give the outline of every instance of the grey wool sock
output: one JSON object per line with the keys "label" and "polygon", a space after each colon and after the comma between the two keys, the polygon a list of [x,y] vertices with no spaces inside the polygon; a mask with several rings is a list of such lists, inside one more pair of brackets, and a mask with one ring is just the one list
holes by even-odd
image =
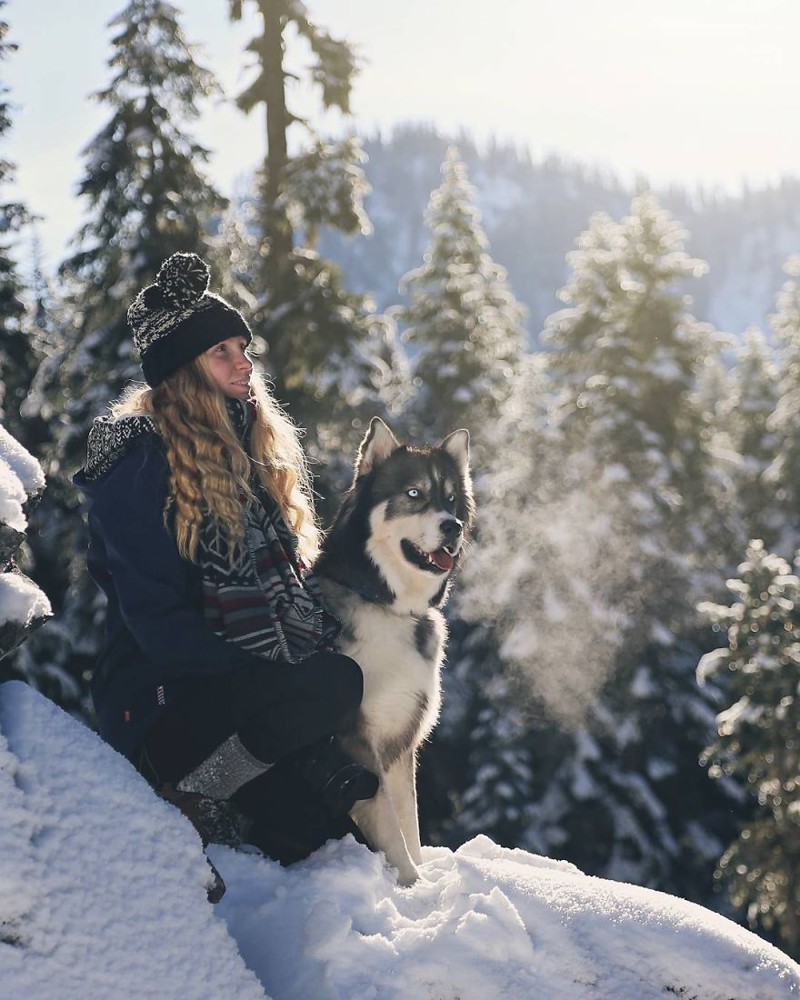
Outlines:
{"label": "grey wool sock", "polygon": [[204,761],[178,783],[177,790],[194,793],[218,800],[227,800],[242,786],[265,772],[272,766],[257,759],[243,745],[235,733],[224,742]]}

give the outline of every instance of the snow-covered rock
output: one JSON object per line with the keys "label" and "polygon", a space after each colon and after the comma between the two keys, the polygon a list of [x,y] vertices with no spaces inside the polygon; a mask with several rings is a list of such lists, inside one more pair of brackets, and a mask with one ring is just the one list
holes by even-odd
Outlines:
{"label": "snow-covered rock", "polygon": [[45,486],[45,478],[40,463],[0,424],[0,459],[16,477],[20,482],[25,493],[29,497],[35,497],[43,491]]}
{"label": "snow-covered rock", "polygon": [[32,630],[45,621],[52,613],[48,598],[32,581],[19,572],[13,563],[13,557],[24,540],[27,527],[27,513],[40,496],[45,486],[45,479],[39,462],[0,425],[0,658],[18,646]]}
{"label": "snow-covered rock", "polygon": [[780,1000],[800,994],[800,967],[750,932],[696,905],[649,890],[584,876],[571,865],[504,848],[481,836],[454,852],[441,848],[425,848],[424,880],[409,889],[399,888],[380,858],[350,839],[329,844],[305,862],[286,869],[259,856],[215,846],[210,854],[228,883],[228,893],[216,908],[206,902],[207,870],[197,834],[180,814],[155,796],[130,765],[83,726],[23,683],[9,682],[0,688],[0,996],[30,1000],[201,1000],[205,998],[299,1000],[654,1000],[672,996],[709,1000]]}
{"label": "snow-covered rock", "polygon": [[51,615],[51,606],[46,596],[36,584],[23,574],[15,572],[8,572],[0,575],[0,627],[13,621],[28,626],[36,619],[43,619]]}

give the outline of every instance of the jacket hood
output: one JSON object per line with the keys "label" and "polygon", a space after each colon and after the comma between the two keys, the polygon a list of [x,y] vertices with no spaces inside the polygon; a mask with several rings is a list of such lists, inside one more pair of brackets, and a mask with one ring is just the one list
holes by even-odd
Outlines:
{"label": "jacket hood", "polygon": [[[86,493],[91,494],[93,485],[105,478],[125,455],[148,441],[161,441],[154,418],[146,415],[126,415],[115,418],[108,414],[96,418],[93,422],[88,436],[86,464],[73,478],[73,483]],[[247,448],[249,436],[255,416],[255,405],[249,401],[226,399],[226,409],[234,431]]]}
{"label": "jacket hood", "polygon": [[91,492],[91,486],[106,476],[129,451],[139,446],[143,439],[158,437],[156,425],[151,417],[144,415],[126,415],[121,417],[101,416],[94,420],[88,436],[86,463],[73,479],[74,483],[82,489]]}

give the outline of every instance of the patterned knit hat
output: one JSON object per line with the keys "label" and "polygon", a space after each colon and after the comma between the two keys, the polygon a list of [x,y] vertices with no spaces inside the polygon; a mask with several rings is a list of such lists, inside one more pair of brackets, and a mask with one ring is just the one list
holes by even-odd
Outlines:
{"label": "patterned knit hat", "polygon": [[154,388],[180,368],[216,344],[231,337],[242,337],[249,343],[252,338],[250,329],[240,312],[220,297],[208,291],[210,276],[207,264],[194,253],[175,253],[162,264],[154,283],[141,291],[129,308],[127,318],[133,333],[133,340],[140,353],[145,380]]}

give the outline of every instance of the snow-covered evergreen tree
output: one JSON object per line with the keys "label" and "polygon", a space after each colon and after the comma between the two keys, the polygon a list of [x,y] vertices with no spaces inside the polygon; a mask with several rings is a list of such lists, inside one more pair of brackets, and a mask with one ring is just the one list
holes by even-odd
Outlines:
{"label": "snow-covered evergreen tree", "polygon": [[444,834],[453,842],[461,842],[478,832],[492,831],[492,836],[497,842],[512,846],[521,843],[531,820],[530,812],[533,807],[535,753],[530,741],[531,723],[526,706],[529,699],[518,680],[499,669],[498,657],[491,655],[492,632],[474,628],[469,635],[473,642],[459,643],[458,662],[453,665],[470,697],[459,726],[459,737],[467,751],[456,773],[456,780],[451,791],[459,796],[458,808],[452,821],[444,826]]}
{"label": "snow-covered evergreen tree", "polygon": [[124,314],[137,291],[152,281],[163,260],[177,250],[206,254],[208,221],[225,206],[201,171],[210,154],[184,129],[198,117],[201,101],[218,90],[212,74],[198,63],[196,50],[187,43],[174,6],[164,0],[133,0],[108,23],[112,31],[111,81],[92,97],[111,111],[110,117],[84,149],[85,173],[77,191],[86,203],[87,217],[75,238],[75,251],[60,267],[74,314],[55,383],[62,400],[64,429],[59,430],[57,446],[59,461],[72,469],[81,461],[88,424],[131,378],[142,378]]}
{"label": "snow-covered evergreen tree", "polygon": [[737,551],[741,554],[749,538],[762,538],[768,546],[775,544],[781,535],[780,513],[775,504],[775,486],[768,473],[780,443],[773,425],[773,417],[778,401],[778,374],[773,351],[759,328],[750,328],[734,353],[731,392],[723,406],[725,429],[734,460],[733,473],[736,507]]}
{"label": "snow-covered evergreen tree", "polygon": [[76,681],[77,687],[60,695],[68,703],[83,689],[98,648],[100,624],[99,599],[85,572],[85,539],[78,497],[69,479],[83,461],[89,425],[130,379],[142,379],[126,318],[127,307],[140,289],[151,282],[164,259],[177,250],[206,254],[208,220],[225,205],[201,172],[209,153],[184,130],[199,114],[200,101],[215,91],[214,77],[197,63],[197,54],[185,39],[175,6],[162,0],[131,0],[109,25],[113,32],[110,83],[93,97],[110,110],[110,117],[84,149],[85,174],[78,188],[87,205],[87,218],[76,236],[74,253],[60,267],[66,299],[62,349],[42,362],[24,413],[52,413],[52,439],[44,456],[49,487],[36,516],[36,580],[53,599],[57,617],[25,647],[31,681],[36,681],[37,665],[60,664]]}
{"label": "snow-covered evergreen tree", "polygon": [[16,562],[17,551],[24,540],[28,524],[27,517],[40,498],[44,487],[44,475],[38,462],[0,423],[0,661],[0,682],[13,676],[7,654],[16,648],[51,615],[51,606],[46,596],[28,577],[21,573]]}
{"label": "snow-covered evergreen tree", "polygon": [[[247,47],[256,57],[257,76],[237,100],[246,113],[258,107],[265,109],[267,148],[255,195],[256,206],[237,251],[242,261],[241,278],[251,297],[254,331],[266,347],[262,360],[275,386],[277,396],[307,431],[306,445],[313,459],[335,462],[351,454],[371,415],[386,412],[382,399],[394,394],[400,364],[392,323],[373,314],[369,300],[345,291],[335,268],[316,254],[315,245],[319,229],[331,228],[350,234],[369,230],[361,201],[367,189],[361,165],[364,156],[355,137],[328,142],[287,106],[286,44],[303,45],[310,58],[306,79],[319,95],[323,110],[350,114],[350,94],[358,63],[351,47],[313,22],[304,3],[294,0],[253,0],[264,29]],[[301,125],[309,138],[289,149],[289,131]],[[244,0],[230,0],[231,18],[240,19]],[[328,466],[324,479],[337,478]],[[322,484],[322,494],[328,494],[330,482]]]}
{"label": "snow-covered evergreen tree", "polygon": [[618,226],[603,218],[583,239],[583,246],[573,259],[574,277],[564,294],[571,308],[554,318],[544,337],[555,352],[549,363],[555,385],[555,433],[569,457],[597,470],[592,477],[612,491],[608,533],[623,549],[622,573],[610,590],[600,583],[601,604],[623,610],[622,637],[610,679],[589,712],[587,731],[601,751],[588,763],[565,761],[561,786],[577,788],[571,809],[607,826],[607,872],[695,894],[710,891],[709,862],[722,804],[711,802],[696,762],[712,707],[694,686],[693,663],[701,650],[694,605],[726,548],[723,500],[711,479],[706,416],[696,397],[697,376],[713,344],[712,332],[692,319],[679,286],[703,271],[702,263],[689,257],[684,248],[685,232],[647,193],[633,200],[630,214]]}
{"label": "snow-covered evergreen tree", "polygon": [[493,424],[510,393],[514,373],[519,364],[525,340],[522,309],[513,296],[505,271],[493,261],[475,204],[475,190],[469,182],[466,168],[454,146],[449,149],[441,170],[442,182],[432,193],[425,218],[431,238],[421,266],[405,274],[399,285],[409,302],[395,312],[411,354],[414,394],[407,407],[413,437],[441,435],[461,426],[469,428],[475,444],[493,442]]}
{"label": "snow-covered evergreen tree", "polygon": [[[14,180],[14,165],[4,159],[0,159],[0,327],[2,331],[0,338],[0,420],[19,437],[21,427],[19,410],[34,374],[36,355],[31,338],[30,319],[26,314],[24,299],[25,291],[12,250],[12,238],[29,220],[29,214],[24,205],[8,199],[7,188]],[[11,127],[11,107],[8,88],[0,83],[0,139]],[[18,48],[8,39],[9,24],[0,17],[0,60],[4,60]],[[0,9],[5,6],[5,0],[0,0]]]}
{"label": "snow-covered evergreen tree", "polygon": [[710,332],[686,313],[686,300],[677,290],[684,281],[703,274],[706,265],[688,255],[683,246],[686,234],[649,193],[634,198],[630,215],[619,224],[604,215],[595,216],[589,230],[580,237],[578,250],[571,255],[572,279],[560,295],[570,307],[550,318],[543,336],[552,353],[550,369],[558,390],[553,414],[567,447],[593,451],[605,466],[617,462],[631,481],[648,484],[652,501],[649,513],[641,512],[654,525],[673,520],[677,508],[688,511],[686,501],[703,482],[703,418],[694,393],[699,367],[711,349]]}
{"label": "snow-covered evergreen tree", "polygon": [[735,907],[746,909],[750,925],[777,931],[783,948],[796,959],[800,954],[800,579],[785,560],[767,551],[761,540],[749,544],[745,560],[738,568],[739,577],[727,582],[734,601],[728,606],[706,603],[700,607],[717,630],[726,630],[728,646],[705,655],[697,667],[699,683],[722,674],[733,704],[717,716],[718,740],[704,752],[712,777],[734,777],[756,802],[755,813],[720,860],[719,869]]}
{"label": "snow-covered evergreen tree", "polygon": [[775,503],[780,521],[780,536],[775,544],[778,551],[789,557],[800,545],[800,525],[797,514],[800,507],[800,254],[787,260],[785,267],[788,278],[778,296],[776,312],[769,318],[777,340],[779,377],[777,406],[769,427],[776,436],[777,446],[774,461],[766,475],[774,490]]}
{"label": "snow-covered evergreen tree", "polygon": [[[492,474],[492,503],[482,511],[482,533],[465,604],[500,626],[501,658],[528,677],[556,725],[532,727],[531,742],[535,787],[541,789],[522,843],[569,858],[590,871],[707,898],[724,811],[709,791],[697,759],[713,714],[710,694],[697,692],[693,669],[701,651],[694,605],[724,538],[707,512],[716,487],[708,474],[707,422],[695,392],[698,372],[713,343],[710,331],[694,321],[678,288],[703,267],[685,252],[682,231],[650,195],[641,195],[621,223],[596,215],[571,258],[572,279],[561,294],[569,307],[547,322],[544,383],[522,394],[541,399],[545,417],[525,420],[515,438],[500,438]],[[548,753],[549,740],[559,747],[559,754]]]}
{"label": "snow-covered evergreen tree", "polygon": [[[474,192],[456,147],[451,147],[441,168],[442,183],[432,192],[425,218],[430,240],[422,266],[406,274],[399,284],[408,304],[394,311],[410,349],[413,387],[403,418],[403,430],[413,441],[434,443],[453,430],[463,426],[470,430],[472,458],[477,474],[478,507],[482,506],[486,463],[499,438],[497,425],[523,357],[522,309],[515,300],[503,270],[493,262],[474,202]],[[463,834],[493,817],[495,833],[513,843],[514,832],[522,827],[524,810],[518,806],[530,787],[525,748],[515,744],[511,733],[520,733],[519,719],[513,712],[511,686],[505,678],[497,678],[496,638],[482,623],[460,623],[452,630],[445,683],[446,723],[434,738],[427,765],[445,778],[452,800],[464,787],[466,775],[479,775],[454,816],[435,816],[435,804],[427,801],[424,786],[419,796],[430,839],[463,839]],[[459,617],[459,598],[456,592],[447,610],[451,620]]]}

